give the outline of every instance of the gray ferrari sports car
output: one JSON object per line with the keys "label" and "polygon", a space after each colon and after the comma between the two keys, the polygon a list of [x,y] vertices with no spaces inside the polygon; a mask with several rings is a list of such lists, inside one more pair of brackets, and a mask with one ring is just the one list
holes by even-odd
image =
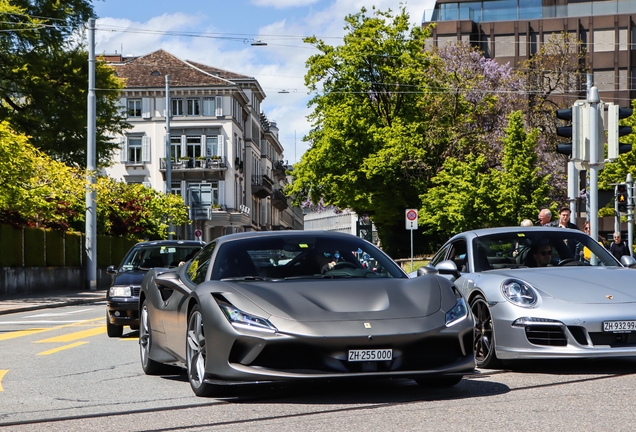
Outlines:
{"label": "gray ferrari sports car", "polygon": [[631,268],[636,262],[632,257],[623,256],[620,263],[600,244],[588,235],[573,229],[532,227],[509,227],[469,231],[454,236],[435,254],[428,266],[419,269],[418,274],[444,274],[456,285],[469,304],[475,318],[475,351],[478,368],[496,368],[502,360],[527,359],[636,356],[636,273]]}
{"label": "gray ferrari sports car", "polygon": [[423,385],[451,386],[459,382],[464,374],[474,373],[473,317],[463,297],[447,278],[435,274],[411,279],[387,256],[372,244],[350,234],[315,231],[276,231],[233,234],[213,240],[189,263],[174,269],[152,269],[144,278],[140,295],[140,353],[142,368],[149,375],[167,373],[176,366],[185,367],[193,392],[199,396],[216,395],[224,385],[250,382],[384,377],[411,378]]}

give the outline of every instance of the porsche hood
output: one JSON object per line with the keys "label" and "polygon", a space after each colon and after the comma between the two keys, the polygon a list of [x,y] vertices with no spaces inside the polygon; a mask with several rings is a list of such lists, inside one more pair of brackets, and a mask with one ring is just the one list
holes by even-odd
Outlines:
{"label": "porsche hood", "polygon": [[567,267],[553,267],[526,269],[493,271],[488,273],[492,273],[511,278],[520,279],[530,284],[542,292],[564,302],[583,304],[594,304],[598,303],[607,304],[608,299],[615,303],[629,303],[636,302],[636,272],[632,269],[623,268],[566,266]]}
{"label": "porsche hood", "polygon": [[439,311],[444,306],[449,308],[455,305],[456,299],[448,295],[444,296],[443,292],[453,293],[450,289],[442,289],[438,278],[421,278],[419,279],[363,279],[279,281],[265,282],[223,282],[230,289],[222,294],[237,307],[250,309],[250,303],[257,306],[268,314],[277,317],[299,321],[333,321],[365,318],[370,319],[391,319],[424,317]]}

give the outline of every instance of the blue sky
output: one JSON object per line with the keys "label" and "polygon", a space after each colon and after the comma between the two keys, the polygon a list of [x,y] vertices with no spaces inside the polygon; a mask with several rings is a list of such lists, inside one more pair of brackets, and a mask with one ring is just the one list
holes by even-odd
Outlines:
{"label": "blue sky", "polygon": [[[359,12],[361,7],[371,8],[371,3],[358,0],[248,0],[221,1],[209,0],[190,1],[160,0],[94,0],[93,5],[97,16],[96,53],[122,53],[126,55],[144,55],[161,48],[184,60],[191,60],[257,78],[267,96],[261,107],[270,121],[276,121],[280,130],[279,137],[285,151],[285,159],[292,163],[300,159],[307,147],[302,138],[311,128],[305,117],[311,112],[307,105],[309,96],[304,86],[305,60],[318,51],[302,42],[302,37],[314,35],[333,45],[339,44],[343,35],[344,18],[347,14]],[[421,23],[424,10],[433,8],[434,0],[404,2],[414,25]],[[374,4],[379,10],[398,9],[401,2],[386,0],[377,0]],[[267,46],[251,46],[251,40],[262,40]]]}

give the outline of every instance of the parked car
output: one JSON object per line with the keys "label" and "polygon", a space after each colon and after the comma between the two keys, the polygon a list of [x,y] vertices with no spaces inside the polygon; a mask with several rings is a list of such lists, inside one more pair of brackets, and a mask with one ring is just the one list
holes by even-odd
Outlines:
{"label": "parked car", "polygon": [[636,289],[634,270],[627,268],[636,265],[634,258],[625,255],[619,263],[601,244],[582,232],[574,229],[530,227],[509,227],[468,231],[454,236],[438,251],[427,266],[418,269],[418,275],[443,274],[451,280],[467,300],[475,318],[475,351],[478,368],[497,368],[502,360],[636,356]]}
{"label": "parked car", "polygon": [[205,243],[198,241],[170,240],[141,242],[133,246],[126,255],[118,267],[110,266],[106,269],[108,274],[114,275],[113,280],[107,294],[107,333],[109,337],[122,337],[124,326],[129,326],[133,329],[137,329],[139,325],[139,293],[142,280],[149,269],[156,267],[175,267],[189,260],[202,249]]}
{"label": "parked car", "polygon": [[463,298],[451,282],[438,275],[410,279],[397,264],[371,243],[350,234],[315,231],[272,231],[231,234],[212,241],[189,264],[173,269],[155,269],[148,272],[141,286],[140,353],[142,369],[149,375],[174,372],[174,365],[186,368],[192,390],[198,397],[222,393],[224,385],[251,382],[325,380],[386,377],[415,379],[421,385],[452,386],[474,371],[473,318]]}

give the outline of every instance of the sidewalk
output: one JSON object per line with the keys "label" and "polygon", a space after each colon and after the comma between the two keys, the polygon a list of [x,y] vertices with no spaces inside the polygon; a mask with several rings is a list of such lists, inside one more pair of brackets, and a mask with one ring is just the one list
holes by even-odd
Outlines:
{"label": "sidewalk", "polygon": [[50,308],[60,307],[70,305],[76,305],[106,301],[106,290],[102,290],[92,291],[68,291],[41,293],[16,296],[0,296],[0,315]]}

